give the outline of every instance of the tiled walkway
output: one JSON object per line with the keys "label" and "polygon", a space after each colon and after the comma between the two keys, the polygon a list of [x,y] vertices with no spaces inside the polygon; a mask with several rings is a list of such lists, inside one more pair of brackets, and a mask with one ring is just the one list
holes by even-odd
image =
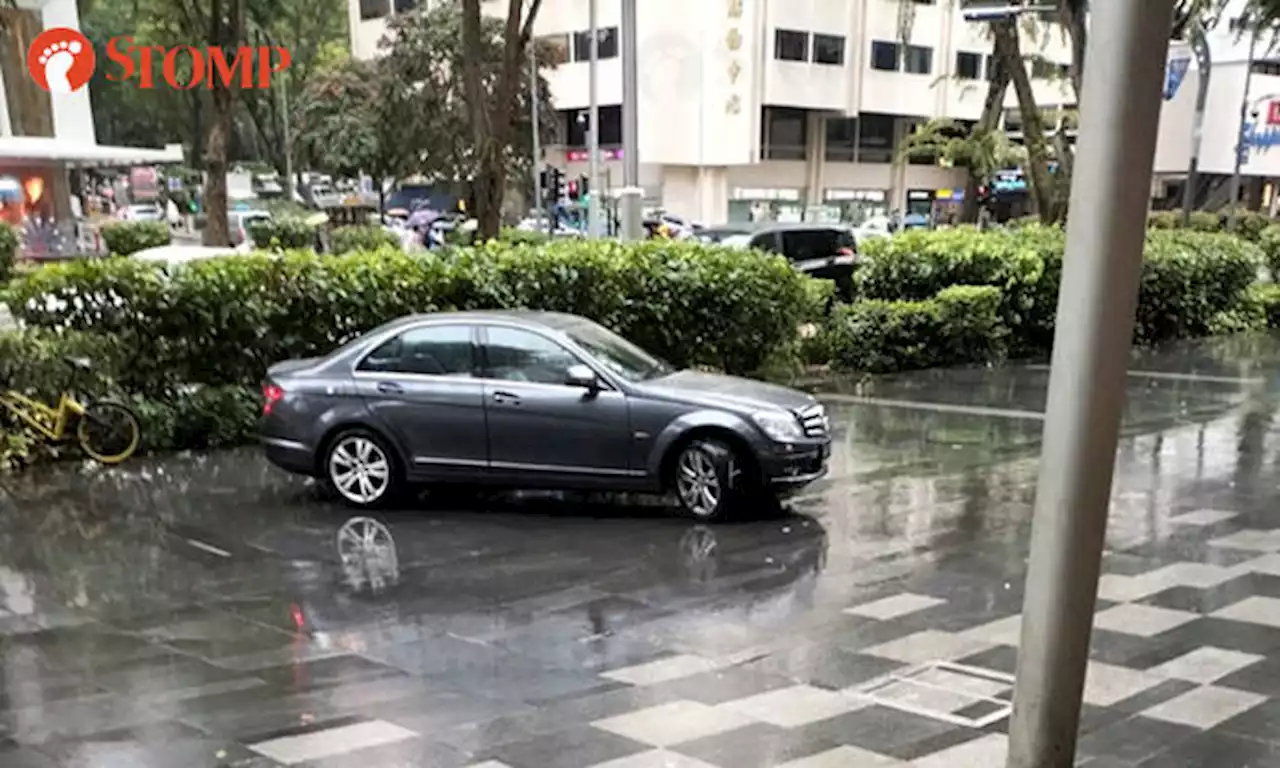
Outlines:
{"label": "tiled walkway", "polygon": [[[650,506],[603,507],[554,499],[439,501],[384,517],[396,556],[374,563],[340,561],[333,542],[348,514],[264,466],[254,451],[173,459],[103,474],[70,468],[0,484],[0,766],[196,766],[583,768],[1000,768],[1005,750],[1043,402],[1043,370],[941,372],[886,380],[830,400],[840,437],[832,480],[797,502],[793,516],[710,528],[691,525]],[[1247,366],[1227,356],[1196,352],[1140,361],[1145,374],[1132,377],[1086,687],[1079,751],[1082,765],[1239,768],[1280,765],[1280,426],[1275,417],[1280,347],[1247,347]]]}

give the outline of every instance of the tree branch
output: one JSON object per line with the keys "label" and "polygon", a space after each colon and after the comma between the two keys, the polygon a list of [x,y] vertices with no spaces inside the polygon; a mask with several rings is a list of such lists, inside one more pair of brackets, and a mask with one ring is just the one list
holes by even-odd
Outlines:
{"label": "tree branch", "polygon": [[522,49],[527,44],[531,38],[534,24],[543,0],[532,0],[527,16],[520,34],[520,40]]}

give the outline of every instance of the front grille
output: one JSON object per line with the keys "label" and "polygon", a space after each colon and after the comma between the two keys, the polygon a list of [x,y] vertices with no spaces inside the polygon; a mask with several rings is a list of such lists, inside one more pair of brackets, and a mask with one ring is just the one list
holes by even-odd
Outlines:
{"label": "front grille", "polygon": [[829,436],[829,420],[823,406],[818,404],[797,410],[797,415],[801,422],[806,437],[819,438]]}

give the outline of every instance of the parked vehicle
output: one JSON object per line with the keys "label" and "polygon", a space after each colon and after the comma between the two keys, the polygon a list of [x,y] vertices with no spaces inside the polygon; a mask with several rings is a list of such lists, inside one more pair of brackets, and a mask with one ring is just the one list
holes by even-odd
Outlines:
{"label": "parked vehicle", "polygon": [[260,429],[267,459],[286,470],[327,479],[346,502],[361,508],[388,503],[414,484],[460,482],[523,488],[590,489],[647,492],[673,491],[687,514],[710,521],[730,517],[746,503],[794,491],[825,475],[830,449],[829,424],[823,407],[810,395],[784,387],[725,375],[676,370],[619,336],[584,318],[561,314],[515,311],[412,315],[381,326],[324,357],[287,361],[270,367],[263,385],[264,405]]}
{"label": "parked vehicle", "polygon": [[135,203],[119,209],[118,218],[124,221],[165,221],[164,211],[158,203]]}
{"label": "parked vehicle", "polygon": [[846,299],[852,299],[853,275],[857,261],[857,246],[853,231],[846,225],[801,223],[773,225],[757,231],[750,238],[748,247],[783,255],[790,261],[794,268],[815,278],[835,281],[838,295]]}
{"label": "parked vehicle", "polygon": [[239,250],[232,248],[225,248],[196,245],[165,245],[141,250],[133,254],[130,258],[137,261],[160,263],[172,266],[185,263],[236,254]]}
{"label": "parked vehicle", "polygon": [[228,213],[229,225],[228,229],[232,246],[238,246],[245,243],[252,244],[252,240],[249,234],[249,228],[254,220],[268,220],[272,218],[270,212],[263,210],[233,210]]}

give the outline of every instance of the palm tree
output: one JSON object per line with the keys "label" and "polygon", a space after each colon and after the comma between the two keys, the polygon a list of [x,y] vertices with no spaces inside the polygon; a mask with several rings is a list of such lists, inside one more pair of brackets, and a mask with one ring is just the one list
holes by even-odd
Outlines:
{"label": "palm tree", "polygon": [[998,170],[1021,163],[1025,156],[1025,151],[1007,137],[1003,131],[991,124],[985,126],[980,123],[970,127],[949,118],[940,118],[921,125],[899,145],[896,159],[901,162],[914,157],[928,157],[940,159],[952,165],[965,168],[967,172],[966,189],[961,219],[965,223],[975,222],[978,217],[977,195],[978,187]]}

